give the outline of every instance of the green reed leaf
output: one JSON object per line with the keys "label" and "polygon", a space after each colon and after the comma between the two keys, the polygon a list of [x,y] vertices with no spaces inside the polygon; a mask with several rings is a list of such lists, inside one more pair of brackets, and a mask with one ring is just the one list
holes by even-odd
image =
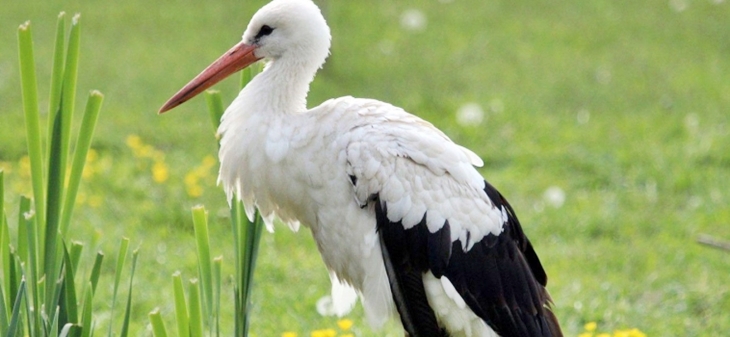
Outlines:
{"label": "green reed leaf", "polygon": [[19,51],[19,55],[23,104],[25,115],[26,132],[28,151],[30,161],[32,182],[34,198],[36,202],[36,212],[42,215],[38,217],[42,222],[45,212],[45,198],[43,164],[43,153],[41,141],[38,100],[37,80],[35,66],[32,37],[30,22],[27,22],[20,26],[18,31]]}
{"label": "green reed leaf", "polygon": [[189,319],[182,279],[180,272],[178,271],[173,274],[173,286],[175,307],[176,321],[178,332],[178,337],[186,337],[190,336],[189,331]]}
{"label": "green reed leaf", "polygon": [[138,256],[138,249],[135,249],[132,254],[132,268],[130,277],[126,304],[122,329],[120,333],[120,337],[127,337],[129,329],[131,313],[131,308],[133,293],[133,282]]}
{"label": "green reed leaf", "polygon": [[149,313],[149,317],[152,327],[153,337],[167,337],[167,333],[164,324],[163,320],[162,320],[159,308],[155,308],[152,312]]}
{"label": "green reed leaf", "polygon": [[201,298],[199,290],[198,279],[192,279],[189,283],[188,291],[189,295],[188,310],[189,314],[190,336],[203,336],[203,322],[202,305]]}
{"label": "green reed leaf", "polygon": [[66,192],[60,226],[60,230],[63,236],[67,233],[82,175],[88,153],[103,100],[103,95],[99,92],[95,90],[90,92],[75,148],[73,161]]}
{"label": "green reed leaf", "polygon": [[205,317],[209,318],[212,317],[213,297],[212,270],[208,228],[207,216],[207,212],[204,207],[200,206],[192,207],[193,220],[196,242],[200,283],[203,299],[202,304]]}

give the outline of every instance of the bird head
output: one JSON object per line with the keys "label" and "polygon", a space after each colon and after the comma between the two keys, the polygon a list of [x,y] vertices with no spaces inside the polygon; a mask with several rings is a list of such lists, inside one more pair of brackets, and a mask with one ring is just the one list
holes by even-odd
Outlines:
{"label": "bird head", "polygon": [[271,62],[279,62],[291,65],[292,69],[298,68],[313,72],[322,66],[329,53],[331,34],[325,20],[317,6],[310,0],[273,0],[255,13],[242,36],[242,41],[235,45],[210,65],[166,102],[160,109],[161,114],[187,101],[230,75],[247,67],[258,60],[265,59]]}

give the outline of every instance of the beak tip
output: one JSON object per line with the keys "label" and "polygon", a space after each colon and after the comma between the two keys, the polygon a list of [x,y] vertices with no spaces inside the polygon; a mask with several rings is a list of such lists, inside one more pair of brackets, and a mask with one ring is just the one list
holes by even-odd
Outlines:
{"label": "beak tip", "polygon": [[217,59],[214,63],[210,65],[171,98],[158,110],[158,114],[164,113],[182,104],[225,78],[233,73],[238,71],[261,59],[254,55],[255,47],[241,42]]}
{"label": "beak tip", "polygon": [[172,107],[170,107],[168,103],[166,103],[161,107],[159,108],[158,113],[160,115],[172,109]]}
{"label": "beak tip", "polygon": [[186,99],[180,99],[179,95],[177,94],[171,98],[160,107],[158,111],[158,114],[162,114],[173,109],[188,100]]}

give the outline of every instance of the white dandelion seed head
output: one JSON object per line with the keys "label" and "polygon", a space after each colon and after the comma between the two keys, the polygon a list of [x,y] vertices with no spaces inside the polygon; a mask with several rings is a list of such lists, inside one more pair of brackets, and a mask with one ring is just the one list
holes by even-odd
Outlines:
{"label": "white dandelion seed head", "polygon": [[401,14],[400,21],[402,27],[407,30],[412,31],[422,31],[426,29],[427,23],[427,19],[425,14],[421,10],[415,9],[407,9]]}
{"label": "white dandelion seed head", "polygon": [[457,111],[456,115],[457,123],[463,126],[472,126],[481,124],[484,120],[485,116],[483,110],[479,104],[474,102],[470,102],[461,106]]}
{"label": "white dandelion seed head", "polygon": [[550,205],[555,208],[559,208],[563,206],[566,198],[566,195],[563,189],[557,186],[551,186],[544,192],[543,197],[546,203]]}

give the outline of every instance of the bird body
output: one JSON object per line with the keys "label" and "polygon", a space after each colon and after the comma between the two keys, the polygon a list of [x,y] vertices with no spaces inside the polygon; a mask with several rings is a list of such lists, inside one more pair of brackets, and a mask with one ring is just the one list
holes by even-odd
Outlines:
{"label": "bird body", "polygon": [[[431,228],[438,229],[444,223],[438,219],[449,218],[454,228],[460,216],[465,225],[472,225],[472,243],[478,241],[482,227],[498,233],[501,229],[501,211],[492,211],[486,196],[477,185],[464,189],[461,201],[443,194],[444,189],[457,188],[462,183],[483,184],[482,178],[471,165],[481,163],[476,155],[452,142],[432,125],[394,106],[374,100],[345,97],[328,101],[305,113],[273,116],[254,113],[244,119],[242,114],[231,124],[225,115],[220,130],[222,135],[220,180],[229,196],[241,195],[245,205],[256,205],[265,219],[273,219],[275,214],[295,230],[301,223],[310,228],[326,265],[341,280],[361,291],[369,318],[374,325],[382,325],[394,311],[391,294],[381,255],[375,217],[369,197],[375,193],[381,193],[380,199],[388,203],[392,221],[402,219],[406,229],[415,226],[430,209]],[[455,240],[467,237],[465,230],[452,232]],[[239,112],[236,99],[229,110]],[[479,208],[490,216],[481,218]],[[453,175],[462,176],[462,181],[452,179]]]}
{"label": "bird body", "polygon": [[267,67],[243,89],[222,117],[220,130],[220,180],[230,200],[235,196],[244,201],[249,218],[257,207],[270,228],[276,216],[296,231],[301,224],[310,229],[333,282],[333,300],[342,313],[351,307],[354,291],[360,296],[369,322],[377,328],[397,313],[409,336],[561,336],[559,325],[549,308],[545,273],[510,204],[474,169],[483,163],[475,153],[458,145],[431,124],[395,106],[375,100],[345,97],[329,100],[311,110],[305,107],[310,83],[328,55],[330,43],[329,29],[317,7],[309,0],[274,0],[256,13],[244,33],[243,40],[181,90],[160,111],[167,111],[232,73],[263,57]]}

